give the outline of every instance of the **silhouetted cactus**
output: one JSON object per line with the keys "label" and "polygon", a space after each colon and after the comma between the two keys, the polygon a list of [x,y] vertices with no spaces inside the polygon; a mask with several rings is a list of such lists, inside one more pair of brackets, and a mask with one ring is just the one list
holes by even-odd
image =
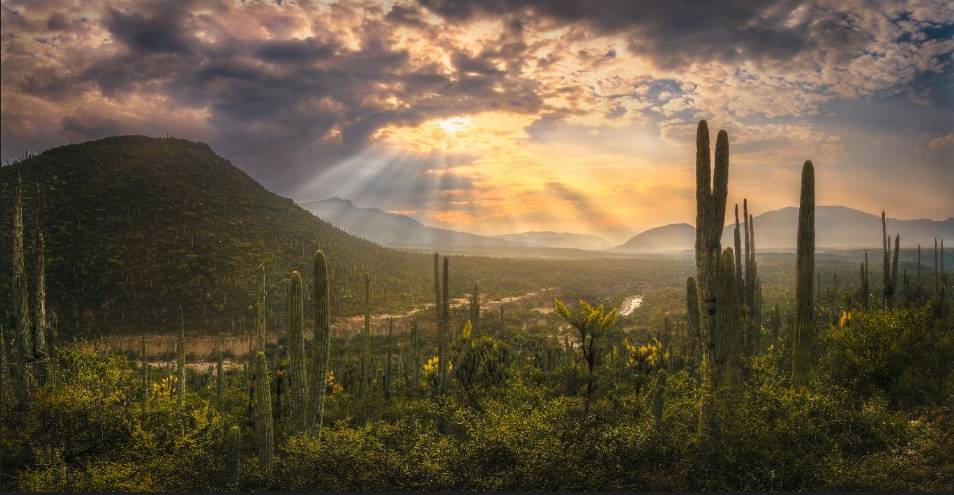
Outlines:
{"label": "silhouetted cactus", "polygon": [[364,324],[362,338],[363,346],[361,362],[359,392],[359,397],[365,397],[369,390],[371,371],[371,335],[370,331],[371,325],[371,297],[370,276],[366,273],[364,274],[365,288],[365,301]]}
{"label": "silhouetted cactus", "polygon": [[440,311],[441,315],[440,342],[439,362],[438,364],[440,391],[442,394],[447,391],[448,379],[448,342],[450,319],[449,273],[449,259],[445,256],[443,259],[443,268],[441,292],[441,306]]}
{"label": "silhouetted cactus", "polygon": [[778,345],[779,339],[781,332],[781,320],[778,303],[774,307],[770,321],[772,332],[772,340],[774,345]]}
{"label": "silhouetted cactus", "polygon": [[267,471],[271,468],[274,445],[273,428],[273,418],[269,370],[264,352],[260,350],[256,352],[254,367],[255,385],[255,396],[254,407],[255,441],[256,449],[262,468]]}
{"label": "silhouetted cactus", "polygon": [[216,339],[216,403],[220,410],[223,408],[224,402],[224,391],[225,387],[224,376],[224,368],[222,338],[221,334],[219,334]]}
{"label": "silhouetted cactus", "polygon": [[305,352],[304,333],[303,284],[301,274],[297,271],[292,271],[289,289],[289,329],[288,334],[289,374],[288,378],[291,419],[291,429],[293,433],[301,432],[310,426],[307,376]]}
{"label": "silhouetted cactus", "polygon": [[0,322],[0,412],[6,407],[6,405],[11,403],[10,390],[11,385],[10,364],[8,361],[9,358],[7,354],[4,328]]}
{"label": "silhouetted cactus", "polygon": [[394,335],[393,334],[393,319],[388,317],[388,327],[387,340],[386,359],[384,369],[384,383],[383,381],[384,395],[386,400],[390,400],[390,396],[392,379],[392,368]]}
{"label": "silhouetted cactus", "polygon": [[653,406],[654,427],[657,434],[662,432],[661,427],[665,403],[665,396],[667,380],[667,371],[664,369],[660,369],[657,374],[653,391]]}
{"label": "silhouetted cactus", "polygon": [[865,261],[860,266],[860,297],[862,301],[862,306],[865,310],[869,310],[870,285],[868,252],[866,250],[864,254]]}
{"label": "silhouetted cactus", "polygon": [[724,302],[717,290],[721,250],[721,239],[724,223],[728,181],[729,151],[726,131],[720,131],[717,138],[714,171],[710,166],[710,158],[709,135],[706,120],[701,120],[697,128],[696,187],[697,210],[696,215],[696,235],[695,252],[697,271],[697,283],[704,311],[701,315],[701,328],[705,329],[707,340],[707,353],[712,354],[717,339],[720,305]]}
{"label": "silhouetted cactus", "polygon": [[315,322],[313,344],[313,352],[310,394],[310,410],[316,417],[314,423],[319,430],[323,422],[325,393],[330,355],[330,287],[326,257],[323,251],[319,250],[314,253],[314,278],[313,293],[315,309]]}
{"label": "silhouetted cactus", "polygon": [[699,307],[699,299],[697,285],[695,280],[692,276],[688,276],[686,284],[687,320],[688,324],[689,340],[689,354],[694,358],[698,357],[697,353],[704,348],[701,330],[701,325]]}
{"label": "silhouetted cactus", "polygon": [[881,216],[883,235],[883,289],[884,305],[892,308],[894,296],[897,290],[898,274],[898,268],[899,234],[895,238],[895,245],[892,257],[891,239],[886,230],[886,216],[883,210]]}
{"label": "silhouetted cactus", "polygon": [[34,358],[34,351],[32,339],[32,329],[25,263],[25,256],[23,230],[23,218],[21,180],[18,173],[14,196],[14,207],[12,227],[12,287],[14,299],[14,310],[16,321],[16,346],[19,359],[24,362],[31,362]]}
{"label": "silhouetted cactus", "polygon": [[732,249],[726,248],[723,252],[717,277],[718,285],[715,289],[719,295],[720,307],[716,314],[717,317],[715,339],[713,350],[715,370],[720,378],[729,382],[738,382],[744,330],[740,321],[740,312],[736,286],[735,265]]}
{"label": "silhouetted cactus", "polygon": [[[735,258],[735,266],[736,286],[738,289],[738,296],[740,304],[744,304],[745,294],[744,288],[745,278],[743,274],[743,263],[741,235],[739,217],[739,205],[735,204],[734,210],[735,218],[734,234]],[[746,247],[748,244],[748,230],[746,229]],[[746,220],[746,226],[747,228],[747,218]]]}
{"label": "silhouetted cactus", "polygon": [[238,487],[241,457],[241,432],[239,426],[233,424],[227,431],[225,439],[226,464],[225,467],[225,479],[226,485],[229,489],[234,490]]}
{"label": "silhouetted cactus", "polygon": [[812,161],[805,161],[802,172],[797,241],[796,276],[797,280],[796,293],[796,315],[793,348],[793,382],[799,385],[807,383],[812,354],[814,350],[816,337],[813,298],[815,235],[814,226],[815,212],[814,173]]}
{"label": "silhouetted cactus", "polygon": [[420,355],[420,346],[417,320],[413,319],[411,323],[410,334],[410,357],[413,368],[412,381],[409,388],[411,392],[417,392],[421,382],[420,379],[421,367],[422,365]]}
{"label": "silhouetted cactus", "polygon": [[186,391],[186,362],[185,339],[185,328],[183,310],[180,305],[177,309],[177,323],[178,329],[176,341],[177,369],[177,397],[179,406],[183,407]]}
{"label": "silhouetted cactus", "polygon": [[479,285],[475,283],[470,303],[470,321],[471,321],[473,330],[477,330],[478,328],[480,316],[480,298]]}
{"label": "silhouetted cactus", "polygon": [[257,290],[256,309],[256,350],[261,351],[265,349],[266,340],[267,312],[267,291],[265,265],[264,263],[259,266],[259,273],[257,281],[258,286]]}
{"label": "silhouetted cactus", "polygon": [[45,260],[45,247],[43,234],[40,227],[39,204],[40,198],[38,185],[37,184],[33,201],[33,248],[34,256],[33,273],[34,277],[33,292],[33,327],[32,338],[34,358],[42,360],[49,356],[46,337],[48,333],[48,325],[46,305]]}

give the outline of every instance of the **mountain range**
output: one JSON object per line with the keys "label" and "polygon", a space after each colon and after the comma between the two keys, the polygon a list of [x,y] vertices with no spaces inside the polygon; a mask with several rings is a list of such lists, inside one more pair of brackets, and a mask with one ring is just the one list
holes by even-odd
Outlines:
{"label": "mountain range", "polygon": [[[519,252],[520,248],[558,248],[606,252],[653,253],[694,249],[695,228],[687,223],[677,223],[649,229],[634,236],[624,243],[614,247],[600,237],[586,234],[557,232],[528,232],[490,236],[428,226],[410,217],[372,208],[357,207],[349,199],[334,198],[303,203],[302,207],[329,223],[356,236],[390,247],[428,249],[453,249],[486,253],[491,247]],[[862,248],[879,248],[881,244],[881,216],[842,206],[817,206],[816,211],[816,246],[821,249]],[[797,207],[787,207],[754,216],[757,249],[793,250],[795,246],[798,215]],[[886,218],[889,234],[900,234],[903,246],[932,245],[934,237],[954,239],[954,217],[941,221],[923,219],[907,220]],[[732,246],[734,223],[725,227],[722,242],[724,246]]]}
{"label": "mountain range", "polygon": [[543,231],[538,231],[489,236],[427,226],[408,216],[391,213],[375,208],[356,207],[350,200],[334,197],[322,200],[300,203],[301,207],[311,212],[323,220],[351,234],[386,246],[398,248],[484,248],[489,247],[512,248],[528,247],[539,248],[545,247],[600,250],[610,248],[611,244],[596,235]]}

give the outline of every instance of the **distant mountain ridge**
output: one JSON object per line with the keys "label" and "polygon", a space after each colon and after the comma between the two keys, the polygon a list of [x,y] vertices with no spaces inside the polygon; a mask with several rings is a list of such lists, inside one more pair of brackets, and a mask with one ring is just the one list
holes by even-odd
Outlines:
{"label": "distant mountain ridge", "polygon": [[520,233],[498,235],[494,237],[506,240],[515,243],[538,247],[563,247],[581,249],[601,250],[610,248],[611,244],[604,239],[596,235],[565,232],[541,231],[529,231]]}
{"label": "distant mountain ridge", "polygon": [[631,237],[627,242],[616,247],[616,249],[631,252],[646,252],[679,251],[693,248],[695,240],[695,228],[687,223],[676,223],[650,229]]}
{"label": "distant mountain ridge", "polygon": [[513,244],[503,239],[427,226],[408,216],[390,213],[376,208],[356,207],[350,200],[334,197],[316,201],[300,203],[301,207],[327,222],[353,235],[385,246],[402,248],[429,247],[500,246],[513,246]]}
{"label": "distant mountain ridge", "polygon": [[505,247],[509,248],[530,247],[553,247],[587,249],[602,249],[610,247],[609,243],[597,236],[582,234],[550,232],[529,232],[489,236],[427,226],[408,216],[391,213],[375,208],[356,207],[349,199],[333,197],[317,201],[302,202],[300,206],[327,222],[351,234],[385,246],[400,248],[432,248]]}
{"label": "distant mountain ridge", "polygon": [[[880,248],[882,243],[881,218],[877,215],[842,206],[817,206],[815,214],[816,247],[833,249],[850,248]],[[757,249],[770,249],[789,250],[795,248],[798,217],[798,209],[793,206],[758,214],[753,218]],[[659,227],[642,232],[616,248],[623,251],[642,252],[693,249],[695,232],[693,225],[683,223]],[[902,247],[908,247],[933,245],[934,238],[954,239],[954,216],[943,221],[924,219],[905,220],[892,218],[886,218],[887,232],[892,235],[900,234]],[[722,245],[729,248],[733,243],[734,218],[727,211],[727,220],[733,220],[723,230]]]}

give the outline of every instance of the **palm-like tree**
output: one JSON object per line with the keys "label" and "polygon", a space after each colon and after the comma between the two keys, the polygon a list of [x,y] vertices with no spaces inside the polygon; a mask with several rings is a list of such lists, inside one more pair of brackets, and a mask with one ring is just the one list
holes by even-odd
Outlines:
{"label": "palm-like tree", "polygon": [[605,336],[611,328],[615,326],[619,318],[615,308],[607,312],[602,305],[594,306],[583,300],[579,301],[578,310],[572,311],[559,299],[554,299],[554,305],[556,312],[578,331],[580,344],[579,348],[587,367],[586,389],[584,399],[584,418],[588,414],[593,388],[594,370],[598,360],[598,353],[597,342]]}

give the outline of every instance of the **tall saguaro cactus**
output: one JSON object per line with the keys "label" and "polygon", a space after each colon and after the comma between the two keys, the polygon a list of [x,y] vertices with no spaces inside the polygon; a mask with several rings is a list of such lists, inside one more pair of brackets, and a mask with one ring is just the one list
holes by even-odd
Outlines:
{"label": "tall saguaro cactus", "polygon": [[290,370],[289,371],[289,398],[291,406],[291,426],[293,432],[302,432],[309,426],[309,416],[308,387],[306,365],[304,335],[304,318],[303,285],[301,274],[297,271],[292,271],[289,289],[289,318],[288,345]]}
{"label": "tall saguaro cactus", "polygon": [[418,323],[416,318],[411,321],[410,336],[410,357],[413,367],[412,382],[409,388],[411,392],[417,392],[420,386],[421,381],[420,379],[421,369],[420,346],[418,330]]}
{"label": "tall saguaro cactus", "polygon": [[14,196],[14,206],[12,228],[12,260],[13,264],[12,277],[12,285],[14,300],[14,311],[16,319],[16,342],[19,356],[23,362],[32,362],[34,354],[31,319],[25,265],[25,256],[23,226],[23,218],[21,180],[18,173]]}
{"label": "tall saguaro cactus", "polygon": [[254,416],[256,450],[263,469],[269,470],[271,466],[274,447],[273,424],[273,418],[269,370],[264,352],[260,350],[256,352],[254,367],[255,385]]}
{"label": "tall saguaro cactus", "polygon": [[393,344],[394,343],[393,326],[393,319],[388,317],[387,349],[386,352],[386,359],[384,368],[384,383],[383,383],[385,399],[389,401],[390,397],[392,378]]}
{"label": "tall saguaro cactus", "polygon": [[862,306],[865,310],[869,309],[870,282],[869,275],[869,260],[867,251],[864,252],[864,262],[860,264],[860,295],[862,302]]}
{"label": "tall saguaro cactus", "polygon": [[716,313],[717,320],[715,338],[713,349],[714,363],[721,378],[730,383],[735,382],[739,379],[740,365],[740,359],[743,342],[743,330],[740,320],[740,305],[738,299],[736,284],[735,262],[732,250],[728,248],[723,251],[717,277],[718,284],[717,289],[720,299],[720,309]]}
{"label": "tall saguaro cactus", "polygon": [[34,298],[33,303],[33,330],[32,334],[33,352],[34,357],[38,359],[45,359],[49,355],[47,343],[48,323],[46,305],[45,262],[45,250],[44,239],[40,225],[39,206],[40,202],[39,185],[36,185],[33,201],[33,226],[32,230],[33,236],[34,265],[33,270],[34,277],[33,294]]}
{"label": "tall saguaro cactus", "polygon": [[364,325],[362,338],[363,344],[359,390],[359,396],[364,397],[368,392],[370,388],[371,364],[371,297],[370,276],[366,273],[364,274],[365,288],[365,302]]}
{"label": "tall saguaro cactus", "polygon": [[687,277],[686,289],[687,315],[690,347],[688,352],[693,358],[697,357],[697,352],[704,347],[701,333],[698,289],[695,279],[691,276]]}
{"label": "tall saguaro cactus", "polygon": [[812,353],[815,345],[816,335],[813,300],[815,235],[814,226],[815,213],[814,172],[812,161],[804,162],[802,171],[797,242],[797,252],[796,265],[797,271],[795,332],[793,350],[793,382],[800,385],[807,383]]}
{"label": "tall saguaro cactus", "polygon": [[265,266],[264,263],[259,266],[259,273],[257,281],[258,286],[257,290],[256,309],[256,350],[264,350],[266,342],[266,338],[267,314],[266,310],[267,292]]}
{"label": "tall saguaro cactus", "polygon": [[450,320],[449,272],[449,260],[446,255],[443,259],[443,268],[441,293],[441,306],[440,353],[438,367],[439,374],[440,390],[442,394],[446,392],[448,384],[448,343]]}
{"label": "tall saguaro cactus", "polygon": [[186,363],[185,340],[185,326],[182,306],[178,306],[177,313],[178,329],[176,343],[177,365],[177,393],[178,403],[180,407],[184,404],[184,400],[186,392]]}
{"label": "tall saguaro cactus", "polygon": [[899,235],[896,234],[893,255],[892,257],[891,239],[886,230],[886,216],[883,210],[881,217],[882,223],[883,245],[883,289],[884,303],[887,308],[893,306],[894,296],[897,290],[898,274],[898,265]]}
{"label": "tall saguaro cactus", "polygon": [[715,166],[713,171],[711,164],[708,127],[706,121],[702,120],[697,127],[696,186],[697,211],[696,216],[696,235],[695,252],[697,272],[696,280],[703,305],[704,311],[701,315],[701,327],[705,329],[707,340],[707,353],[711,355],[717,338],[720,306],[725,302],[720,296],[717,289],[719,267],[721,252],[721,239],[724,223],[728,181],[729,152],[727,132],[723,131],[718,132],[715,153]]}
{"label": "tall saguaro cactus", "polygon": [[328,367],[330,356],[330,288],[328,273],[327,259],[323,251],[319,250],[314,253],[314,275],[313,294],[315,309],[315,318],[310,395],[310,410],[314,416],[315,424],[319,430],[323,422],[324,408],[324,402]]}
{"label": "tall saguaro cactus", "polygon": [[478,327],[480,315],[480,299],[479,284],[475,283],[470,303],[470,320],[472,325],[472,329],[476,331]]}

